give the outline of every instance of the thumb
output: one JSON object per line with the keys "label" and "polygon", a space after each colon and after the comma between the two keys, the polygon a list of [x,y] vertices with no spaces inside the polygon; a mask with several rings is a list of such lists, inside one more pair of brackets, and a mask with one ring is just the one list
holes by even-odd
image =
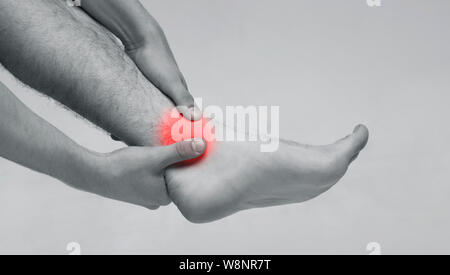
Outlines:
{"label": "thumb", "polygon": [[191,139],[193,140],[188,140],[173,144],[168,146],[162,147],[160,159],[162,159],[161,163],[164,165],[164,168],[174,164],[180,162],[196,158],[200,156],[205,152],[206,148],[206,142],[202,139]]}

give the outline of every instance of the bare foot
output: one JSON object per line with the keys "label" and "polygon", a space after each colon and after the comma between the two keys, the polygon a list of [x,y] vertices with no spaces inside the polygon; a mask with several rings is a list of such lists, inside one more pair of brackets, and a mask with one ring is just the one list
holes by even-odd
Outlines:
{"label": "bare foot", "polygon": [[354,160],[367,143],[369,134],[365,126],[361,125],[355,128],[354,133],[332,145],[324,146],[309,146],[282,140],[279,150],[273,153],[261,153],[259,144],[248,142],[217,142],[214,149],[204,158],[194,165],[170,168],[166,172],[166,181],[170,196],[184,216],[190,221],[196,223],[210,222],[227,216],[242,210],[254,208],[271,206],[302,202],[313,198],[330,189],[346,172],[350,163]]}

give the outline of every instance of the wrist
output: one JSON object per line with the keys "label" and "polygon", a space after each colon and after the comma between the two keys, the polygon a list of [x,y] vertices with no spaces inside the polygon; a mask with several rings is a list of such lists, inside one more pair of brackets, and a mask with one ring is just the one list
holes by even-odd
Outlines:
{"label": "wrist", "polygon": [[123,32],[120,38],[124,46],[126,51],[129,52],[135,51],[146,47],[156,42],[161,39],[160,37],[164,35],[162,30],[159,25],[155,22],[146,23],[144,27],[134,29],[133,31],[129,31]]}
{"label": "wrist", "polygon": [[59,175],[58,179],[64,182],[77,189],[89,192],[95,192],[99,189],[97,185],[101,182],[102,164],[106,159],[105,155],[95,152],[89,150],[80,146],[79,149],[70,154],[69,160],[65,163],[66,169],[62,169],[64,172]]}

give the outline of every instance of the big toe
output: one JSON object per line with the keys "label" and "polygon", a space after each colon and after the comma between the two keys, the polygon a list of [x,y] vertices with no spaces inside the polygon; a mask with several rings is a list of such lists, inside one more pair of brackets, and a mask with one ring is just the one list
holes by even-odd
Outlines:
{"label": "big toe", "polygon": [[369,137],[369,131],[365,125],[359,125],[355,127],[355,128],[352,134],[341,140],[336,143],[335,145],[337,148],[344,156],[349,162],[352,162],[364,148],[367,145]]}

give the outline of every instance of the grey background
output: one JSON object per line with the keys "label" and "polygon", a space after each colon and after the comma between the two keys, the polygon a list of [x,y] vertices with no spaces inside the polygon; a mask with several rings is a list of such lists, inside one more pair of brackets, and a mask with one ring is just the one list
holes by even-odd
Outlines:
{"label": "grey background", "polygon": [[[450,230],[449,137],[450,41],[448,37],[450,2],[446,0],[383,0],[383,7],[369,8],[364,0],[245,0],[144,0],[144,4],[163,26],[193,93],[203,98],[206,104],[237,105],[281,105],[281,136],[303,142],[316,144],[329,143],[349,133],[358,122],[366,123],[371,131],[370,144],[337,187],[318,198],[302,204],[247,211],[211,224],[197,225],[188,223],[173,205],[154,212],[73,190],[55,180],[33,172],[4,160],[0,160],[0,253],[52,253],[67,254],[66,244],[73,241],[80,242],[83,253],[226,253],[288,254],[309,253],[368,253],[365,249],[368,242],[380,242],[383,253],[450,253]],[[2,70],[0,79],[30,107],[82,145],[106,153],[120,147],[102,132],[44,97],[24,87]]]}

